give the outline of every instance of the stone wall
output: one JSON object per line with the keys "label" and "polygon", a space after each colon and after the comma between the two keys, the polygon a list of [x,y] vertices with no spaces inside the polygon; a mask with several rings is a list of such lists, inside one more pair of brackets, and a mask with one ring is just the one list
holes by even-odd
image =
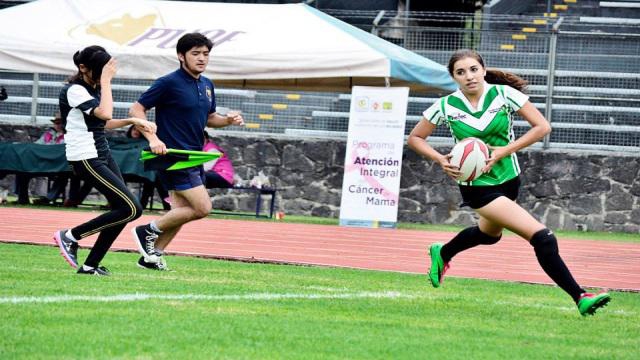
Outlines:
{"label": "stone wall", "polygon": [[[640,154],[621,154],[531,150],[519,153],[523,184],[518,202],[551,229],[609,231],[640,233]],[[228,154],[241,181],[246,184],[261,171],[268,177],[272,186],[277,188],[276,209],[287,214],[338,217],[346,145],[344,140],[310,139],[224,134],[219,132],[216,141]],[[445,175],[438,165],[421,158],[408,148],[404,151],[398,219],[403,222],[415,222],[468,225],[474,222],[474,212],[467,208],[458,208],[461,200],[456,184]],[[216,209],[251,211],[256,204],[251,194],[216,189],[210,191]],[[24,127],[5,127],[0,127],[0,139],[24,141],[39,134],[41,130]],[[441,147],[439,151],[448,152],[449,148]]]}
{"label": "stone wall", "polygon": [[[542,222],[554,229],[607,231],[640,233],[640,154],[625,155],[621,154],[531,150],[519,153],[523,184],[518,202]],[[229,154],[240,177],[249,180],[261,169],[279,190],[277,198],[277,209],[292,214],[338,217],[341,194],[341,188],[346,144],[344,140],[310,139],[221,136],[216,140]],[[404,151],[398,221],[466,225],[475,222],[474,212],[468,208],[459,208],[461,198],[456,184],[445,175],[438,165],[423,159],[406,147]],[[441,147],[440,152],[448,152],[449,148]]]}

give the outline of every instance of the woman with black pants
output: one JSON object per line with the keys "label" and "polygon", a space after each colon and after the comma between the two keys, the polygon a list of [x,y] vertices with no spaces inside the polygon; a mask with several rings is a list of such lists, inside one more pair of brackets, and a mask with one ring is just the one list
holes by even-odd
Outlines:
{"label": "woman with black pants", "polygon": [[[438,100],[423,113],[423,117],[409,135],[408,145],[420,155],[438,163],[446,174],[458,182],[464,205],[474,209],[479,219],[477,225],[464,229],[446,244],[435,243],[430,246],[431,267],[429,271],[429,278],[434,287],[440,287],[452,258],[459,253],[480,245],[491,245],[500,241],[504,228],[509,230],[529,241],[541,267],[558,286],[573,298],[581,315],[592,315],[611,300],[607,292],[594,293],[588,292],[578,284],[559,254],[558,243],[554,233],[516,202],[520,185],[520,167],[517,159],[516,152],[540,140],[552,130],[548,122],[523,93],[527,84],[525,80],[513,74],[485,67],[484,59],[475,50],[463,49],[452,54],[448,66],[449,73],[459,86],[459,90]],[[435,130],[438,125],[447,125],[456,142],[469,137],[481,138],[492,150],[480,177],[469,182],[458,180],[461,173],[458,167],[450,163],[451,155],[441,154],[425,141]],[[516,112],[532,126],[527,132],[516,138],[513,129],[513,119]]]}
{"label": "woman with black pants", "polygon": [[[100,264],[106,253],[127,223],[139,218],[143,212],[139,202],[128,189],[117,165],[111,156],[104,130],[133,125],[150,132],[155,132],[155,124],[139,118],[112,119],[113,105],[111,82],[116,72],[116,61],[101,46],[90,46],[75,53],[73,57],[78,73],[69,79],[68,84],[60,91],[59,104],[65,130],[66,157],[76,175],[90,183],[103,194],[111,205],[111,211],[70,229],[59,230],[54,233],[54,239],[66,260],[79,274],[102,275],[110,275],[109,271]],[[83,265],[79,267],[77,259],[78,241],[99,232],[98,238]]]}

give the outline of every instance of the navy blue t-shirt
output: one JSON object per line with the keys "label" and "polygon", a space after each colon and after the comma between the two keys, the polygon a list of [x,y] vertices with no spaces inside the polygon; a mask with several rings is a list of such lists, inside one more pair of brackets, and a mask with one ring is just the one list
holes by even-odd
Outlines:
{"label": "navy blue t-shirt", "polygon": [[140,97],[138,102],[148,110],[156,107],[157,136],[168,148],[188,150],[202,150],[204,139],[203,131],[206,125],[209,114],[216,111],[214,88],[213,82],[204,76],[195,79],[188,72],[181,68],[156,80]]}

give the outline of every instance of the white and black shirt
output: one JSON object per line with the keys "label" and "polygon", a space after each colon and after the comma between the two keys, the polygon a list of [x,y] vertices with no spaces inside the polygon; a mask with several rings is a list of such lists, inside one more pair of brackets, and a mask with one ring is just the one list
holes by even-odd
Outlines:
{"label": "white and black shirt", "polygon": [[65,131],[66,156],[68,161],[77,161],[107,156],[109,149],[105,134],[105,121],[94,116],[93,113],[95,108],[99,106],[100,102],[100,92],[99,88],[94,88],[85,83],[82,79],[78,79],[64,86],[59,97],[59,104]]}

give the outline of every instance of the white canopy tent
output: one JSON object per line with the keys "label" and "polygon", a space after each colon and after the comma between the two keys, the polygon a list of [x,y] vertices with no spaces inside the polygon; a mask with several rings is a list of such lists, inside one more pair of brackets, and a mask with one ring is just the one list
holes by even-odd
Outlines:
{"label": "white canopy tent", "polygon": [[345,23],[304,4],[273,5],[136,0],[41,0],[0,10],[0,69],[14,70],[38,73],[73,74],[76,70],[71,57],[74,52],[86,46],[96,44],[104,46],[119,62],[118,78],[154,79],[179,67],[174,46],[183,33],[199,31],[215,42],[207,74],[219,85],[254,88],[293,88],[304,90],[350,91],[352,85],[385,85],[385,78],[394,86],[409,86],[416,91],[453,90],[457,87],[444,67],[432,61]]}

